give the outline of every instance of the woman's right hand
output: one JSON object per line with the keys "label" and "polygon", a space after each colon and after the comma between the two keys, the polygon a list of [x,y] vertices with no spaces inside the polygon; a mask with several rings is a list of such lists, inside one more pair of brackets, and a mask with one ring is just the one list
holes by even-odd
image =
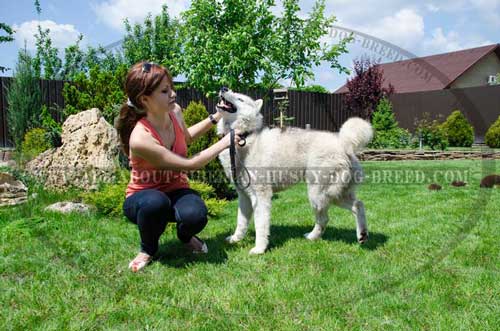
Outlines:
{"label": "woman's right hand", "polygon": [[[243,138],[240,137],[241,131],[236,129],[233,131],[235,132],[234,141],[235,145],[238,145],[239,141]],[[231,143],[230,138],[230,133],[227,133],[222,139],[224,142],[227,148],[229,147]]]}

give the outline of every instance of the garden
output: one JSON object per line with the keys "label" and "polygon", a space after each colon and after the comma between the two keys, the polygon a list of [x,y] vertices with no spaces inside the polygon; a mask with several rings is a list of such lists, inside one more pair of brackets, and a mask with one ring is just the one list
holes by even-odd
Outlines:
{"label": "garden", "polygon": [[[177,19],[169,16],[166,5],[158,16],[149,15],[141,24],[124,23],[123,52],[117,53],[101,47],[80,47],[81,37],[61,55],[50,39],[50,31],[38,27],[36,53],[20,50],[13,80],[7,91],[9,136],[14,147],[12,162],[0,166],[2,202],[0,209],[0,330],[144,329],[149,330],[298,330],[361,330],[439,329],[493,330],[500,322],[500,246],[496,237],[500,229],[500,179],[495,158],[478,159],[409,161],[362,161],[366,177],[357,194],[365,205],[371,239],[363,245],[357,244],[355,223],[350,212],[333,206],[329,211],[330,222],[322,240],[311,242],[302,237],[315,223],[303,182],[273,196],[270,248],[263,256],[248,255],[255,239],[253,225],[244,241],[232,246],[223,240],[234,230],[238,208],[235,190],[224,174],[220,161],[214,160],[202,170],[190,173],[190,186],[199,192],[208,207],[209,223],[201,235],[210,249],[208,255],[190,255],[176,238],[175,226],[170,224],[161,238],[159,257],[138,274],[128,271],[127,264],[139,247],[138,227],[127,220],[121,211],[131,173],[113,126],[121,105],[127,101],[123,88],[129,66],[145,59],[168,67],[173,76],[184,75],[186,82],[176,82],[175,89],[194,88],[213,101],[220,86],[257,91],[284,88],[316,93],[328,92],[323,87],[306,84],[314,77],[312,68],[321,61],[329,62],[333,71],[348,72],[337,60],[348,51],[351,36],[330,47],[319,42],[336,18],[324,16],[325,0],[318,0],[307,19],[299,16],[298,0],[285,0],[281,17],[270,11],[274,1],[196,1]],[[383,88],[383,74],[375,62],[361,57],[355,61],[345,100],[349,113],[370,120],[376,134],[368,147],[372,151],[443,151],[494,150],[500,149],[500,116],[487,130],[484,146],[474,147],[474,128],[459,109],[445,119],[431,114],[415,120],[415,132],[400,127],[391,107],[392,88]],[[43,104],[39,80],[63,80],[64,107]],[[199,100],[192,100],[183,112],[187,127],[204,120],[211,111]],[[220,140],[214,129],[189,146],[188,155],[193,156]],[[286,105],[280,104],[281,115],[272,125],[284,129],[293,118],[286,117]],[[74,204],[74,210],[54,210],[54,204]],[[41,13],[39,1],[35,1],[35,12]]]}

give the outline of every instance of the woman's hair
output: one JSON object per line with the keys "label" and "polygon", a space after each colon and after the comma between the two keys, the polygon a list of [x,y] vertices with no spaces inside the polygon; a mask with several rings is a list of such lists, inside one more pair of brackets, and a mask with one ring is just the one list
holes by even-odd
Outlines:
{"label": "woman's hair", "polygon": [[173,89],[173,83],[171,75],[166,68],[157,64],[143,61],[132,66],[127,75],[125,86],[125,92],[128,97],[128,101],[122,105],[119,116],[114,124],[119,134],[122,148],[125,154],[129,157],[129,142],[131,134],[137,122],[142,118],[146,116],[146,111],[140,100],[140,96],[145,95],[151,95],[165,77]]}

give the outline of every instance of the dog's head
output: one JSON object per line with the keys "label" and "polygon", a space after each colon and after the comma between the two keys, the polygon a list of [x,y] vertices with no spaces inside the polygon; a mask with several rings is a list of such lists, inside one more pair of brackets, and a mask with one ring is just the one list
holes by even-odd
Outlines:
{"label": "dog's head", "polygon": [[219,94],[220,100],[217,107],[224,117],[222,119],[218,124],[217,130],[219,134],[226,134],[231,129],[237,129],[243,132],[252,132],[258,130],[262,127],[262,116],[260,112],[263,104],[263,100],[254,100],[248,96],[238,93],[236,93],[226,88],[222,88]]}

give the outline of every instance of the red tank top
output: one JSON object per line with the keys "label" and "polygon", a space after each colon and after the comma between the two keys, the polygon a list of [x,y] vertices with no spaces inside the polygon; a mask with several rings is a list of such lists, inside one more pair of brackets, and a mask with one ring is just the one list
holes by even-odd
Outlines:
{"label": "red tank top", "polygon": [[[189,188],[188,178],[186,173],[172,170],[161,170],[157,169],[144,159],[136,156],[131,156],[129,164],[131,168],[131,178],[126,190],[126,198],[139,191],[147,189],[156,189],[165,192],[170,192],[178,189]],[[174,114],[170,112],[169,115],[175,131],[175,139],[171,151],[183,157],[187,157],[187,145],[185,139],[184,133],[177,120]],[[145,117],[139,120],[139,121],[152,135],[163,147],[164,145],[160,136],[148,120]]]}

